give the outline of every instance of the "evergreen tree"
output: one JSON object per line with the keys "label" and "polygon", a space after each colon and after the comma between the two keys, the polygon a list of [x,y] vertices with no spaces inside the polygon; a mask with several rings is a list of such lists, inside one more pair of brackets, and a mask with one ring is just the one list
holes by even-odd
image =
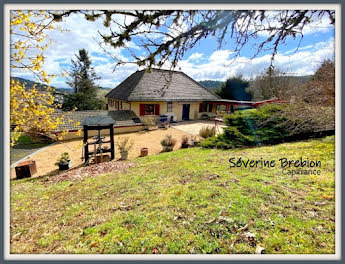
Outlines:
{"label": "evergreen tree", "polygon": [[235,77],[227,79],[225,83],[222,84],[222,85],[216,92],[217,95],[224,99],[236,100],[249,101],[251,100],[251,95],[244,90],[249,86],[249,82],[245,80],[240,76],[239,77]]}
{"label": "evergreen tree", "polygon": [[96,110],[102,108],[103,102],[99,99],[97,97],[99,87],[95,84],[95,80],[99,79],[94,70],[92,66],[92,62],[89,57],[88,52],[84,49],[80,49],[76,56],[76,60],[71,60],[72,65],[72,69],[69,73],[70,78],[66,82],[69,86],[73,88],[74,93],[66,96],[63,103],[62,108],[65,110],[71,110],[75,108],[78,110]]}

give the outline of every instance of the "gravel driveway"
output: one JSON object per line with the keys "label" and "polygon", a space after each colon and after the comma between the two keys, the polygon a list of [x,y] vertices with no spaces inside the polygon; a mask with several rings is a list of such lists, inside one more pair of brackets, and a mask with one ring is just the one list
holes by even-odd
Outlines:
{"label": "gravel driveway", "polygon": [[[37,172],[34,177],[57,173],[57,167],[55,164],[56,160],[60,157],[61,153],[68,152],[72,162],[72,167],[78,166],[82,164],[82,138],[77,140],[74,140],[57,143],[44,149],[36,154],[32,155],[29,159],[35,160],[37,168]],[[149,155],[156,154],[162,151],[161,140],[168,134],[177,140],[177,144],[175,145],[174,150],[179,149],[181,145],[181,137],[184,135],[190,135],[190,133],[171,127],[167,129],[160,129],[152,131],[144,131],[133,133],[115,135],[115,145],[119,137],[127,136],[135,143],[129,153],[129,159],[139,157],[141,148],[147,147],[149,151]],[[116,146],[115,151],[115,160],[120,158],[120,154]],[[15,172],[14,168],[11,168],[11,178],[15,178]]]}
{"label": "gravel driveway", "polygon": [[[173,124],[172,124],[174,128],[178,129],[187,133],[198,135],[201,128],[205,126],[213,126],[215,125],[215,121],[207,120],[199,120],[195,121],[185,121]],[[227,126],[222,122],[217,122],[217,134],[223,132],[223,128]]]}

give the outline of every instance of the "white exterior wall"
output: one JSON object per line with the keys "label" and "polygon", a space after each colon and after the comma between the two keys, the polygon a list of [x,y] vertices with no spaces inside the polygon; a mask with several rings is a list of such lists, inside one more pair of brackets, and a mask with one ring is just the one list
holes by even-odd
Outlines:
{"label": "white exterior wall", "polygon": [[[200,119],[202,114],[207,113],[211,113],[209,112],[203,112],[199,113],[199,108],[201,101],[199,102],[174,102],[176,101],[172,102],[172,111],[175,115],[177,119],[177,121],[181,121],[182,119],[183,108],[183,104],[189,104],[190,106],[190,111],[189,116],[190,120],[193,120]],[[167,103],[169,103],[165,101],[163,102],[152,101],[134,102],[128,102],[122,101],[122,107],[120,110],[132,110],[140,119],[140,104],[159,104],[160,106],[160,115],[163,115],[167,113]],[[110,98],[108,98],[108,110],[119,110],[117,109],[115,108],[116,104],[116,100]],[[212,113],[216,113],[216,106],[214,105],[212,109]],[[117,100],[119,103],[121,105],[121,101]]]}

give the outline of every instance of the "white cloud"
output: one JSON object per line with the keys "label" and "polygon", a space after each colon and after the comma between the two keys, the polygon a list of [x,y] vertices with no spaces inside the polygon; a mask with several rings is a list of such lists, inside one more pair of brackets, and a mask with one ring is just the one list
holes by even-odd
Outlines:
{"label": "white cloud", "polygon": [[203,54],[201,53],[195,52],[197,53],[193,53],[193,54],[189,56],[188,60],[192,61],[193,60],[197,61],[203,57]]}
{"label": "white cloud", "polygon": [[209,60],[213,61],[226,60],[228,59],[233,52],[229,50],[216,50],[209,58]]}
{"label": "white cloud", "polygon": [[[252,78],[261,73],[270,65],[271,55],[269,54],[254,58],[255,59],[250,60],[244,57],[239,57],[234,60],[230,57],[231,52],[227,50],[217,50],[203,63],[198,64],[189,59],[180,61],[179,64],[181,70],[196,80],[218,80],[223,81],[230,77],[241,75],[246,78]],[[316,43],[310,50],[310,47],[302,49],[291,55],[277,53],[274,63],[276,67],[293,75],[301,76],[302,75],[309,75],[314,73],[317,67],[325,59],[334,57],[334,39],[330,38],[328,41]]]}
{"label": "white cloud", "polygon": [[[303,27],[302,33],[304,36],[316,33],[322,33],[327,32],[331,30],[334,30],[334,25],[331,25],[330,20],[328,15],[324,15],[320,18],[319,18],[317,13],[316,13],[311,16],[311,22]],[[277,11],[269,11],[265,13],[265,14],[267,18],[263,20],[262,27],[262,29],[265,29],[273,27],[280,27],[281,24],[279,22],[275,17],[277,13]],[[267,37],[272,34],[267,31],[262,30],[257,34],[260,36]],[[252,25],[248,27],[252,30],[255,28]],[[292,11],[287,12],[291,14]]]}
{"label": "white cloud", "polygon": [[[139,68],[134,64],[129,64],[117,67],[114,73],[115,62],[97,43],[94,39],[101,40],[99,33],[109,31],[103,25],[101,19],[94,22],[86,21],[81,14],[73,14],[63,20],[62,27],[70,31],[62,32],[54,31],[49,34],[54,41],[52,46],[47,50],[46,57],[47,59],[44,68],[49,74],[61,73],[64,66],[69,64],[71,59],[74,58],[79,49],[84,48],[88,51],[91,58],[94,63],[94,67],[97,75],[101,77],[97,84],[106,87],[114,87]],[[244,57],[238,57],[233,63],[231,58],[233,51],[227,49],[215,51],[208,57],[194,49],[196,51],[186,59],[179,62],[182,71],[186,73],[196,80],[203,80],[207,79],[216,80],[224,80],[228,77],[241,74],[245,77],[249,78],[254,76],[269,66],[271,56],[267,55],[261,56],[250,60]],[[315,70],[317,65],[325,58],[331,58],[334,54],[334,37],[327,41],[315,43],[316,44],[302,47],[295,53],[293,49],[282,54],[277,54],[275,64],[278,67],[298,75],[312,74]],[[316,24],[315,23],[307,27],[304,33],[307,34],[328,30],[329,22],[324,18]],[[124,54],[125,48],[121,48],[115,49],[111,47],[104,47],[109,53],[123,60],[129,60]],[[31,80],[35,79],[30,72],[23,72],[13,69],[11,75],[26,78]],[[53,80],[52,85],[59,87],[66,87],[63,78]],[[140,51],[140,48],[133,42],[129,42],[128,47],[135,50]],[[176,34],[186,25],[184,24],[179,28],[173,28],[170,33]]]}
{"label": "white cloud", "polygon": [[[60,26],[65,30],[64,32],[56,31],[49,32],[49,37],[53,40],[53,44],[47,50],[45,54],[46,60],[43,69],[49,74],[60,74],[67,66],[60,66],[60,64],[70,64],[71,59],[75,59],[75,54],[77,54],[79,49],[85,48],[88,52],[92,61],[93,61],[96,74],[102,78],[97,83],[102,86],[112,87],[122,79],[134,71],[138,67],[134,65],[117,67],[116,73],[113,73],[115,62],[98,44],[95,40],[100,41],[101,39],[99,32],[104,33],[109,30],[103,26],[102,20],[97,20],[93,22],[85,20],[82,14],[71,14],[60,23]],[[123,60],[128,60],[122,53],[126,48],[121,48],[115,49],[111,47],[104,47],[111,55]],[[10,75],[25,78],[33,81],[35,78],[30,72],[13,69]],[[51,85],[58,87],[68,87],[61,77],[57,79],[53,79]],[[126,46],[132,49],[140,49],[133,42],[129,42]]]}

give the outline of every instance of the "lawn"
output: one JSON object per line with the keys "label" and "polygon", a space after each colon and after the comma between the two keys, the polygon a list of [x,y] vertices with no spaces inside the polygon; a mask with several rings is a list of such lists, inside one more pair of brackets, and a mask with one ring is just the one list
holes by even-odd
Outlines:
{"label": "lawn", "polygon": [[[175,151],[132,160],[133,166],[127,170],[81,178],[80,180],[50,181],[46,178],[40,178],[11,181],[11,253],[112,253],[157,254],[178,253],[187,254],[194,253],[249,254],[262,247],[267,254],[330,254],[335,252],[335,208],[334,197],[335,153],[334,136],[319,139],[257,148],[238,149],[226,151],[195,148]],[[282,157],[296,159],[302,156],[322,161],[321,175],[308,175],[290,176],[282,174],[280,167],[270,168],[229,168],[229,157],[240,157],[248,159],[278,159]]]}

